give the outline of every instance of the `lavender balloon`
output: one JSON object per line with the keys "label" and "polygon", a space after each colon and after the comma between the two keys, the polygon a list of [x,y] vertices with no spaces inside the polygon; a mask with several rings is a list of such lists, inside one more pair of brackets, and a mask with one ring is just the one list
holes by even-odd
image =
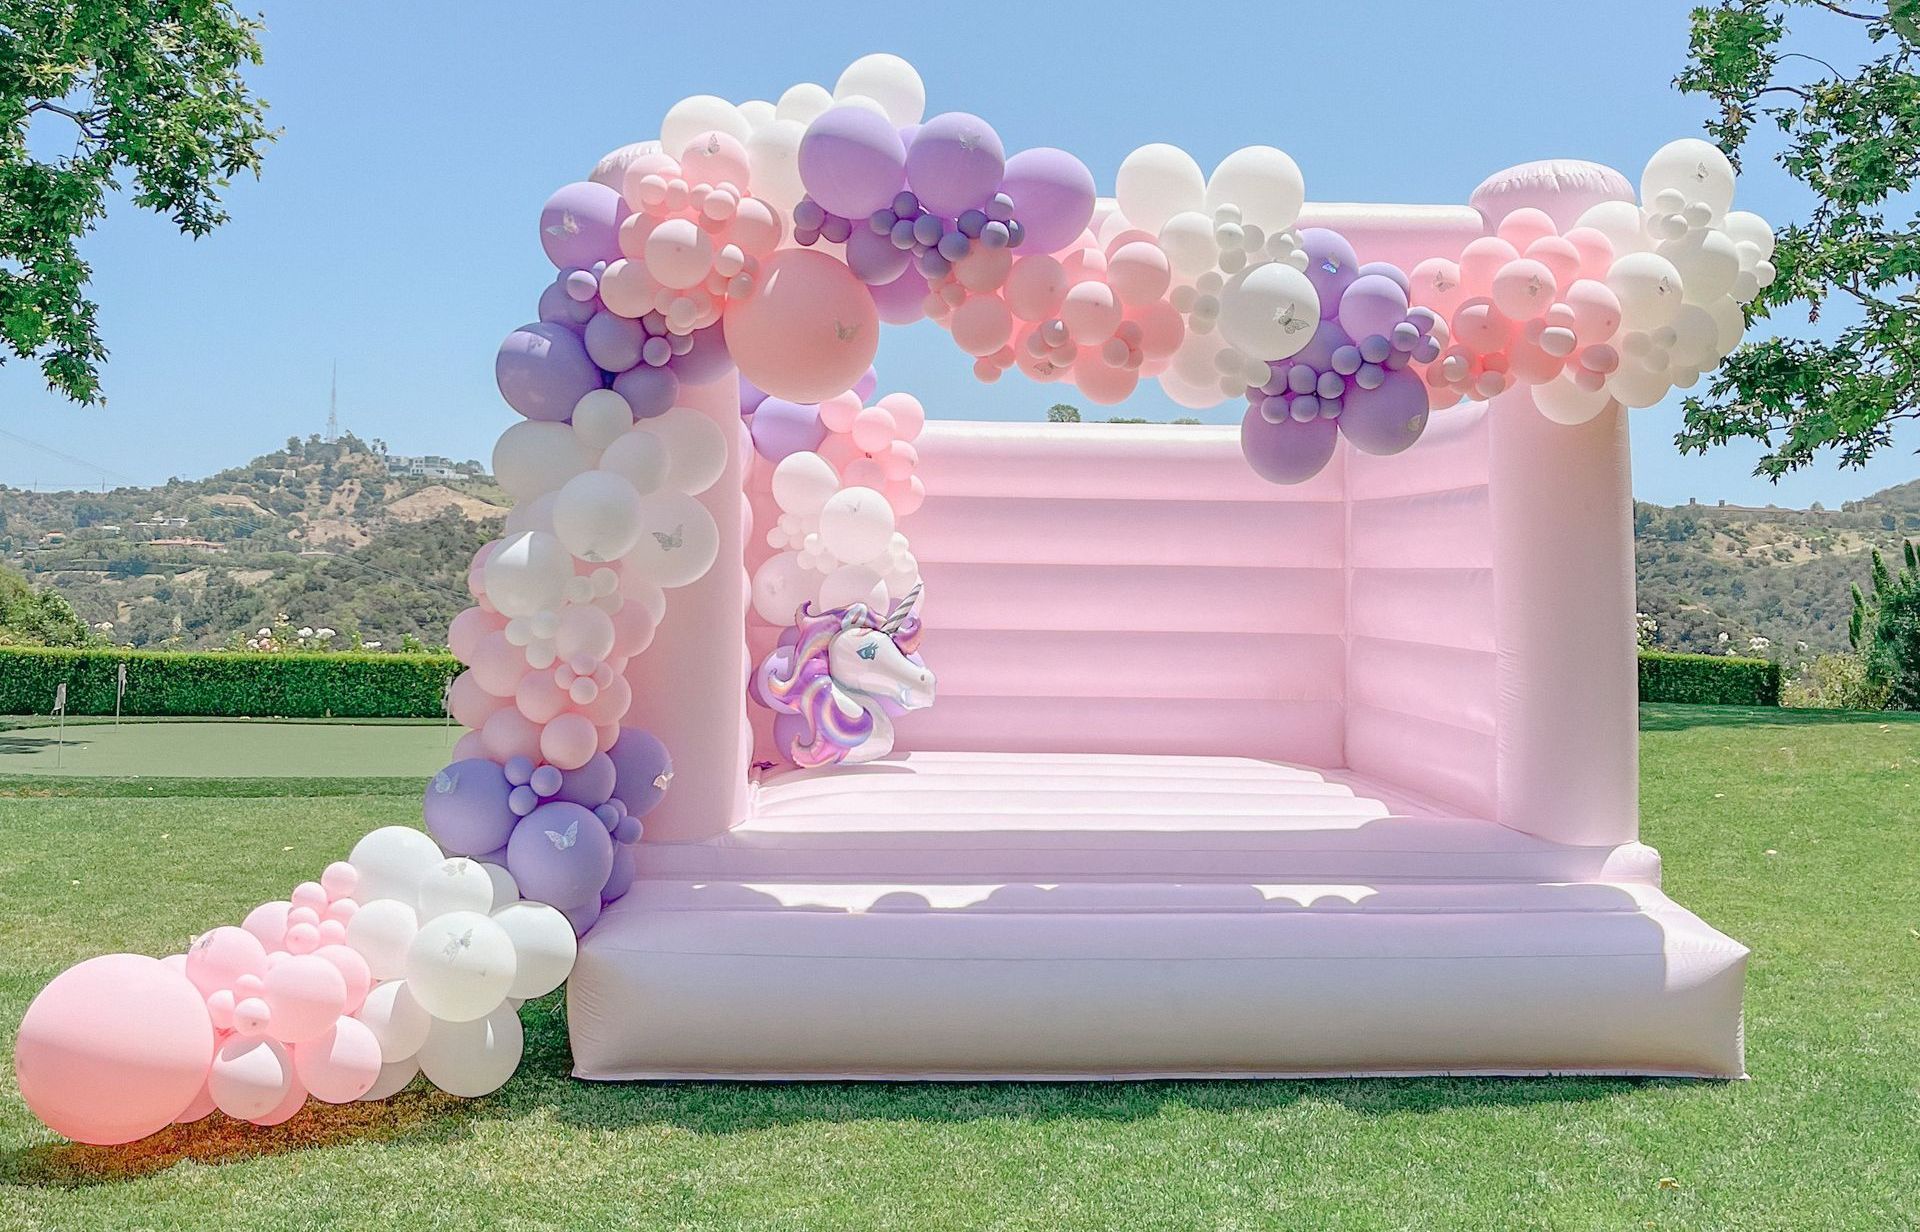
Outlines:
{"label": "lavender balloon", "polygon": [[596,296],[584,302],[576,300],[568,294],[565,284],[565,271],[541,293],[536,314],[539,320],[563,325],[576,330],[582,328],[602,306]]}
{"label": "lavender balloon", "polygon": [[912,254],[895,246],[889,235],[876,234],[870,227],[862,227],[852,232],[846,244],[845,257],[847,266],[861,281],[870,285],[878,285],[893,281],[909,266]]}
{"label": "lavender balloon", "polygon": [[808,194],[826,211],[844,218],[863,219],[889,203],[906,181],[907,152],[899,134],[884,116],[860,107],[835,106],[815,117],[802,137],[798,153],[798,171]]}
{"label": "lavender balloon", "polygon": [[609,877],[601,891],[602,904],[609,904],[624,896],[631,887],[635,876],[635,853],[633,845],[628,843],[616,843],[613,850],[613,862]]}
{"label": "lavender balloon", "polygon": [[1396,325],[1403,323],[1409,305],[1406,294],[1396,282],[1384,275],[1375,273],[1358,276],[1342,293],[1338,306],[1338,320],[1341,327],[1356,341],[1390,334]]}
{"label": "lavender balloon", "polygon": [[673,406],[678,397],[681,379],[672,368],[640,365],[623,372],[613,380],[612,389],[626,399],[636,419],[651,418],[662,414]]}
{"label": "lavender balloon", "polygon": [[877,390],[877,371],[870,366],[854,385],[853,391],[861,400],[864,405],[870,401]]}
{"label": "lavender balloon", "polygon": [[1269,482],[1284,484],[1299,483],[1311,478],[1323,469],[1332,456],[1338,437],[1336,422],[1317,418],[1304,422],[1289,418],[1270,423],[1257,408],[1249,408],[1243,417],[1241,437],[1243,452],[1253,470]]}
{"label": "lavender balloon", "polygon": [[597,366],[610,372],[623,372],[639,363],[647,334],[640,322],[608,311],[600,311],[589,320],[583,333],[583,341],[587,354]]}
{"label": "lavender balloon", "polygon": [[870,288],[879,319],[890,324],[910,324],[925,317],[925,301],[930,291],[929,283],[925,275],[915,268],[908,268],[895,281]]}
{"label": "lavender balloon", "polygon": [[531,420],[566,421],[582,395],[604,386],[604,375],[588,355],[580,335],[565,326],[547,321],[538,321],[515,330],[502,343],[496,355],[496,381],[503,397],[513,409]]}
{"label": "lavender balloon", "polygon": [[1411,291],[1410,279],[1406,273],[1397,266],[1389,262],[1379,261],[1370,261],[1362,264],[1359,268],[1359,275],[1363,277],[1376,274],[1387,277],[1396,283],[1404,293],[1410,295]]}
{"label": "lavender balloon", "polygon": [[767,394],[754,385],[743,375],[738,377],[739,397],[742,416],[751,416],[767,398]]}
{"label": "lavender balloon", "polygon": [[508,868],[524,896],[564,908],[597,900],[612,868],[612,841],[603,823],[592,812],[576,803],[556,801],[542,805],[516,824],[507,845]]}
{"label": "lavender balloon", "polygon": [[583,181],[563,186],[547,200],[540,215],[540,235],[542,246],[551,262],[560,269],[591,267],[595,262],[617,260],[622,256],[617,239],[619,226],[629,212],[619,192],[598,182]]}
{"label": "lavender balloon", "polygon": [[749,427],[755,451],[770,461],[777,462],[794,453],[813,451],[825,440],[827,432],[820,420],[818,406],[811,404],[799,404],[773,397],[763,399]]}
{"label": "lavender balloon", "polygon": [[1402,452],[1418,440],[1428,421],[1429,399],[1425,382],[1410,370],[1385,370],[1383,380],[1372,389],[1359,381],[1349,386],[1338,422],[1339,429],[1357,449],[1370,454],[1385,456]]}
{"label": "lavender balloon", "polygon": [[475,855],[495,849],[505,844],[517,818],[507,804],[512,787],[499,764],[483,757],[454,762],[436,774],[428,783],[423,796],[423,812],[427,832],[448,852],[455,855]]}
{"label": "lavender balloon", "polygon": [[560,801],[578,804],[589,809],[594,809],[606,803],[612,796],[616,775],[615,766],[605,753],[596,753],[584,766],[571,770],[562,772],[560,787],[554,798]]}
{"label": "lavender balloon", "polygon": [[991,126],[977,116],[962,112],[950,112],[935,116],[920,127],[905,155],[906,180],[928,212],[955,219],[967,209],[984,208],[998,189],[1007,166],[1002,142]]}
{"label": "lavender balloon", "polygon": [[716,322],[711,325],[695,330],[690,334],[691,344],[687,350],[674,355],[667,365],[682,383],[690,385],[701,385],[720,379],[734,370],[734,365],[725,341],[722,322]]}
{"label": "lavender balloon", "polygon": [[623,729],[608,754],[616,769],[616,783],[612,797],[619,799],[633,816],[642,817],[657,806],[670,784],[673,772],[671,756],[660,740],[643,729],[627,727]]}
{"label": "lavender balloon", "polygon": [[1337,314],[1342,295],[1359,274],[1357,257],[1350,243],[1336,231],[1324,228],[1307,228],[1300,231],[1301,247],[1308,257],[1308,264],[1304,272],[1314,286],[1319,298],[1322,318],[1332,318]]}
{"label": "lavender balloon", "polygon": [[1064,151],[1049,146],[1020,151],[1007,159],[1000,190],[1012,197],[1015,215],[1026,229],[1023,252],[1053,253],[1073,242],[1090,223],[1095,206],[1096,190],[1093,175],[1079,159]]}

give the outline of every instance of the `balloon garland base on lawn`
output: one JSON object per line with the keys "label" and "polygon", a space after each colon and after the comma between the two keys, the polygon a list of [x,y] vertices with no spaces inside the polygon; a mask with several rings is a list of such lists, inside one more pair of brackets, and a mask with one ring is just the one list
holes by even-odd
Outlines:
{"label": "balloon garland base on lawn", "polygon": [[1328,464],[1340,439],[1369,454],[1398,454],[1418,441],[1433,411],[1525,387],[1546,417],[1571,425],[1690,386],[1737,344],[1750,300],[1774,278],[1770,227],[1733,209],[1734,169],[1717,148],[1693,139],[1670,142],[1646,164],[1639,197],[1596,204],[1565,230],[1538,209],[1512,209],[1460,252],[1401,267],[1362,261],[1337,230],[1298,226],[1306,188],[1294,160],[1271,145],[1237,149],[1206,174],[1184,150],[1154,143],[1127,155],[1108,200],[1078,158],[1049,146],[1007,153],[995,129],[969,112],[925,115],[925,85],[904,59],[863,56],[829,90],[806,82],[767,103],[692,96],[667,111],[660,139],[622,147],[544,204],[537,235],[557,274],[495,356],[499,392],[521,417],[496,443],[492,469],[514,504],[502,538],[476,553],[466,579],[475,604],[452,621],[448,644],[467,669],[449,686],[448,710],[467,730],[422,800],[426,830],[376,829],[318,877],[162,960],[119,953],[79,963],[43,989],[20,1024],[13,1063],[25,1102],[48,1127],[79,1142],[120,1144],[217,1111],[263,1126],[287,1121],[306,1103],[385,1099],[421,1073],[447,1093],[478,1097],[504,1084],[521,1058],[520,1003],[565,981],[581,934],[632,885],[644,818],[672,785],[672,758],[657,737],[627,723],[639,689],[629,667],[650,646],[674,590],[700,580],[730,546],[701,499],[726,471],[734,430],[679,402],[682,388],[738,379],[744,439],[765,463],[778,512],[751,580],[752,610],[780,631],[748,692],[771,711],[778,753],[801,768],[870,760],[892,749],[893,722],[934,701],[934,675],[920,656],[920,567],[899,524],[926,499],[915,445],[926,411],[909,393],[875,394],[878,326],[932,318],[989,382],[1012,369],[1110,405],[1153,377],[1177,403],[1198,409],[1245,397],[1241,436],[1249,466],[1273,483],[1302,483]]}

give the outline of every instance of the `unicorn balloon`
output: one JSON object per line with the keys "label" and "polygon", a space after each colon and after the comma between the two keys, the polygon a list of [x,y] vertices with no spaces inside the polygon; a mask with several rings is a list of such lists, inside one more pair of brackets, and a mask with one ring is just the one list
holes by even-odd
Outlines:
{"label": "unicorn balloon", "polygon": [[916,654],[922,623],[911,614],[922,593],[918,584],[883,617],[859,603],[817,614],[803,606],[795,627],[763,664],[754,679],[758,698],[781,716],[775,723],[776,741],[796,765],[806,768],[842,763],[863,763],[886,756],[894,746],[893,718],[933,704],[935,677]]}

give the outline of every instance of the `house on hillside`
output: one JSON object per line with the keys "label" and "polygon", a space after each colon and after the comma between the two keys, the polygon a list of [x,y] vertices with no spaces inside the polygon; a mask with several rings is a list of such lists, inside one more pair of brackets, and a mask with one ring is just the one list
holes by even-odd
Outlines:
{"label": "house on hillside", "polygon": [[451,459],[437,455],[406,456],[401,455],[390,455],[384,460],[388,475],[416,478],[451,479],[459,477],[461,472]]}

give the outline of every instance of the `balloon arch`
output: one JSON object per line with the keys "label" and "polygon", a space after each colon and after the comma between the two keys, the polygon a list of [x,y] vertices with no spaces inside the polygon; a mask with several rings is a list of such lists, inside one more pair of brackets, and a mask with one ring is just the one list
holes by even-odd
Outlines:
{"label": "balloon arch", "polygon": [[748,687],[775,714],[775,747],[802,767],[884,754],[895,718],[932,700],[933,675],[918,657],[920,570],[898,523],[925,499],[914,442],[926,415],[911,393],[880,393],[872,367],[881,323],[938,322],[988,382],[1011,369],[1110,405],[1148,378],[1192,409],[1244,399],[1241,442],[1249,466],[1276,484],[1305,481],[1327,464],[1341,438],[1371,455],[1405,451],[1444,408],[1525,386],[1547,418],[1576,425],[1616,406],[1647,407],[1719,363],[1745,329],[1743,306],[1773,279],[1771,228],[1756,215],[1731,210],[1735,172],[1721,151],[1697,139],[1667,144],[1645,166],[1638,201],[1603,200],[1565,229],[1534,207],[1508,210],[1461,250],[1399,265],[1362,261],[1338,230],[1300,225],[1306,187],[1294,160],[1271,145],[1236,149],[1208,173],[1178,147],[1147,144],[1127,156],[1106,199],[1085,164],[1059,148],[1007,151],[987,121],[962,111],[926,116],[922,79],[898,56],[868,55],[827,88],[802,83],[771,102],[689,97],[667,111],[659,139],[617,149],[542,208],[538,239],[558,273],[496,356],[498,388],[521,418],[500,437],[493,468],[516,508],[468,572],[475,605],[453,621],[448,642],[468,668],[450,686],[449,710],[468,730],[423,797],[426,830],[377,829],[319,877],[163,960],[116,954],[70,968],[37,997],[20,1029],[14,1064],[26,1102],[55,1131],[84,1142],[123,1143],[218,1110],[265,1126],[288,1119],[306,1102],[385,1098],[421,1073],[449,1093],[478,1096],[503,1084],[520,1060],[519,1004],[566,979],[579,935],[631,884],[642,819],[673,783],[670,750],[626,719],[647,676],[636,673],[674,590],[702,578],[720,557],[721,535],[701,496],[729,472],[729,434],[681,393],[735,377],[748,440],[771,469],[770,557],[752,575],[752,608],[784,632]]}

